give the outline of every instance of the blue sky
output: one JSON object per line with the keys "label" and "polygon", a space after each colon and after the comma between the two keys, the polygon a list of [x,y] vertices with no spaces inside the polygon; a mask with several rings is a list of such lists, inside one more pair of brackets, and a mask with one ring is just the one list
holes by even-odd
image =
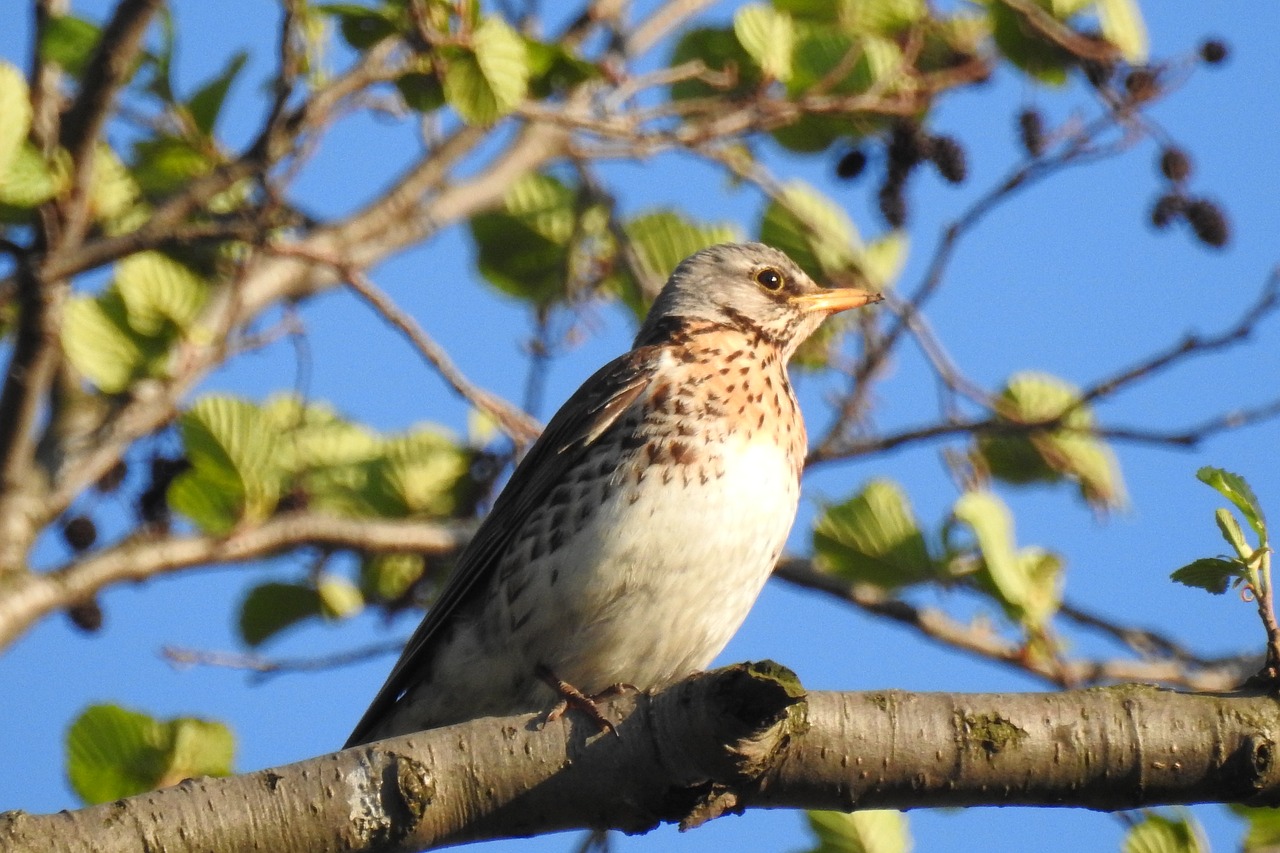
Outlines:
{"label": "blue sky", "polygon": [[[1145,3],[1155,55],[1189,54],[1205,35],[1225,37],[1233,52],[1224,67],[1201,71],[1152,113],[1195,160],[1194,189],[1220,201],[1233,219],[1233,241],[1224,252],[1200,248],[1182,229],[1156,233],[1146,224],[1147,208],[1160,188],[1153,144],[1034,188],[996,211],[960,247],[943,289],[925,314],[956,360],[974,379],[994,387],[1015,370],[1038,368],[1085,385],[1168,345],[1187,331],[1215,332],[1235,321],[1277,263],[1280,143],[1274,89],[1280,81],[1280,55],[1273,49],[1280,13],[1271,3],[1211,4],[1173,1]],[[239,739],[238,768],[248,771],[336,749],[375,691],[391,661],[255,684],[234,670],[172,670],[156,653],[162,645],[234,650],[236,606],[250,582],[300,575],[300,561],[183,574],[105,594],[106,628],[87,638],[56,617],[40,625],[0,658],[1,809],[55,810],[76,805],[61,772],[65,725],[89,702],[112,701],[160,716],[199,714],[229,722]],[[1221,501],[1192,475],[1208,463],[1244,473],[1273,517],[1280,517],[1279,424],[1272,423],[1209,440],[1195,453],[1121,444],[1118,449],[1131,507],[1102,522],[1065,490],[1001,490],[1017,514],[1018,541],[1056,550],[1067,558],[1067,599],[1122,621],[1159,628],[1210,655],[1261,647],[1261,631],[1250,605],[1173,585],[1167,573],[1191,559],[1221,551],[1211,514]],[[818,596],[774,582],[721,660],[771,658],[793,666],[810,689],[1032,690],[1040,685],[1007,669],[955,653]],[[523,368],[511,368],[531,327],[528,309],[480,284],[471,273],[472,247],[464,231],[455,228],[373,269],[370,274],[446,348],[473,381],[515,400],[522,394]],[[351,296],[337,292],[303,309],[312,349],[311,394],[383,429],[431,419],[464,431],[466,410],[401,340]],[[908,291],[918,282],[941,227],[1002,175],[1018,155],[1011,117],[1021,105],[1035,105],[1056,123],[1088,107],[1079,88],[1051,92],[1004,71],[988,85],[945,99],[932,125],[966,144],[972,175],[958,190],[924,174],[911,184],[911,256],[901,281]],[[1280,395],[1280,319],[1272,319],[1250,342],[1223,355],[1193,361],[1097,409],[1105,424],[1170,428]],[[233,96],[225,132],[237,144],[248,138],[262,102],[258,84],[268,74],[274,5],[264,0],[174,3],[180,38],[178,77],[186,92],[216,71],[232,49],[245,45],[254,55]],[[1019,849],[1031,836],[1040,850],[1116,849],[1124,827],[1116,817],[1072,810],[986,809],[912,815],[917,850]],[[350,209],[383,184],[412,146],[413,127],[385,119],[352,119],[335,128],[297,184],[297,198],[311,211],[329,215]],[[628,212],[674,204],[697,218],[737,222],[750,235],[764,202],[684,157],[604,167]],[[875,475],[902,482],[922,523],[935,529],[957,496],[933,444],[839,466],[806,479],[806,502],[791,545],[803,551],[815,500],[838,500]],[[797,815],[752,813],[681,835],[670,829],[620,843],[618,850],[796,850],[804,845]],[[584,341],[551,369],[542,418],[599,364],[626,348],[633,326],[622,310],[603,305],[591,314]],[[933,386],[922,360],[907,347],[876,394],[875,422],[883,428],[926,421],[936,412]],[[286,635],[266,650],[281,657],[320,654],[410,632],[413,622],[364,616],[339,626],[312,626]],[[800,159],[765,146],[775,173],[818,183],[844,204],[866,237],[880,233],[872,180],[836,185],[830,178],[834,157]],[[291,348],[283,346],[239,359],[206,385],[256,398],[292,386],[297,368]],[[1239,825],[1217,807],[1195,808],[1216,850],[1235,848]],[[0,32],[0,57],[25,66],[30,19],[26,10]],[[799,383],[812,434],[824,425],[823,398],[837,386],[806,376]],[[126,517],[127,509],[109,499],[85,507],[104,519]],[[575,840],[561,835],[518,848],[567,851]],[[52,564],[65,555],[47,542],[38,558]],[[72,5],[96,19],[104,2]],[[734,6],[720,3],[711,14],[722,19]],[[1080,651],[1105,649],[1085,638]]]}

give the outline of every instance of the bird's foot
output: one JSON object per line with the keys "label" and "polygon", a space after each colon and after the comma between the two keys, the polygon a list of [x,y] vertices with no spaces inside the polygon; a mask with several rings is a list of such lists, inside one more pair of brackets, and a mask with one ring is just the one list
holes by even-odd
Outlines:
{"label": "bird's foot", "polygon": [[602,700],[637,688],[631,685],[619,683],[611,685],[595,695],[589,696],[574,686],[557,677],[549,668],[543,665],[538,665],[534,673],[558,695],[559,699],[546,716],[544,725],[560,718],[571,707],[578,709],[588,716],[603,731],[608,731],[614,735],[619,736],[614,724],[606,718],[597,704]]}

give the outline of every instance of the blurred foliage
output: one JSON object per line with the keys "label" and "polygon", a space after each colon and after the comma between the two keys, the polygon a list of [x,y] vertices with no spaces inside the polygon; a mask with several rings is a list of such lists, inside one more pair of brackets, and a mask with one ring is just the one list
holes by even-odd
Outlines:
{"label": "blurred foliage", "polygon": [[66,742],[66,765],[71,786],[86,805],[108,802],[199,776],[223,776],[233,773],[234,737],[224,725],[190,717],[161,721],[142,713],[107,704],[89,706],[69,727]]}

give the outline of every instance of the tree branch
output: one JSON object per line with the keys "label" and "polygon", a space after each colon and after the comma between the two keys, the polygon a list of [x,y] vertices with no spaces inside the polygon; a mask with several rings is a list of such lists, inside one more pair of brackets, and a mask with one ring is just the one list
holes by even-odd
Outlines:
{"label": "tree branch", "polygon": [[472,525],[465,523],[447,523],[405,520],[351,519],[317,513],[295,512],[276,516],[255,527],[238,530],[224,536],[201,534],[155,538],[140,537],[125,540],[48,572],[0,577],[0,648],[7,646],[45,615],[86,600],[110,584],[144,580],[199,566],[253,561],[299,547],[323,546],[369,552],[392,552],[444,553],[455,551],[469,537]]}
{"label": "tree branch", "polygon": [[[1072,687],[1133,681],[1152,682],[1198,690],[1229,690],[1238,686],[1258,668],[1255,655],[1208,660],[1182,655],[1146,660],[1120,659],[1047,659],[1026,654],[1025,644],[1005,638],[989,626],[962,623],[938,608],[918,607],[874,587],[853,584],[831,574],[817,570],[808,559],[785,559],[775,567],[774,576],[804,588],[820,591],[875,615],[897,622],[944,646],[988,660],[1006,664],[1055,686]],[[1114,637],[1121,629],[1117,626],[1108,626]],[[1073,617],[1080,622],[1084,617],[1075,610]]]}
{"label": "tree branch", "polygon": [[121,0],[111,19],[104,27],[100,38],[85,68],[79,93],[63,116],[60,131],[60,143],[69,152],[72,162],[72,186],[63,212],[62,233],[50,244],[55,247],[79,245],[88,224],[88,198],[93,172],[93,154],[117,95],[129,78],[146,29],[163,0]]}
{"label": "tree branch", "polygon": [[1280,705],[1267,695],[1196,696],[1134,686],[1045,694],[804,693],[792,674],[773,663],[740,665],[693,677],[657,695],[628,695],[603,706],[620,736],[605,734],[572,713],[540,727],[541,715],[490,718],[379,742],[290,765],[227,778],[204,778],[108,804],[52,815],[6,814],[0,821],[0,839],[12,853],[46,850],[52,836],[68,851],[134,849],[144,844],[171,852],[255,848],[282,851],[404,851],[575,828],[646,831],[666,821],[687,827],[745,808],[862,809],[989,805],[1029,805],[1110,809],[1199,802],[1237,802],[1266,806],[1280,802]]}
{"label": "tree branch", "polygon": [[401,332],[453,390],[477,409],[492,417],[499,427],[521,447],[527,446],[541,433],[541,425],[510,403],[471,382],[452,361],[445,349],[430,338],[414,318],[399,308],[367,275],[338,258],[319,254],[299,247],[276,243],[268,247],[271,252],[284,256],[301,257],[326,263],[335,269],[351,288],[385,320]]}

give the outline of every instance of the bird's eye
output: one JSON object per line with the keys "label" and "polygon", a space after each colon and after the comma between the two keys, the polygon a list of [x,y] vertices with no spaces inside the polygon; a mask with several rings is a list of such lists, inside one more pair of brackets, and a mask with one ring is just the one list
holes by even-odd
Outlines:
{"label": "bird's eye", "polygon": [[767,291],[775,292],[781,290],[784,284],[784,279],[781,273],[772,268],[766,268],[756,273],[755,278],[756,282]]}

